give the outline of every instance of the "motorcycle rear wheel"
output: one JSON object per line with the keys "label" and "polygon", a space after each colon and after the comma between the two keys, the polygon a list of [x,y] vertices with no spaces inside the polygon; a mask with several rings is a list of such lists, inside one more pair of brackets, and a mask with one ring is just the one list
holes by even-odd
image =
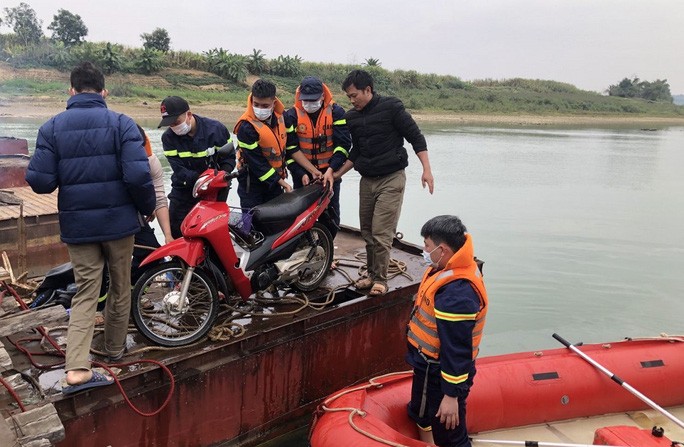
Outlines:
{"label": "motorcycle rear wheel", "polygon": [[309,263],[313,267],[309,269],[296,281],[291,285],[296,289],[303,292],[309,292],[318,288],[325,279],[330,269],[332,263],[334,250],[332,237],[328,229],[317,221],[309,232],[314,244],[311,243],[308,237],[303,237],[298,249],[316,246],[316,251],[313,257]]}
{"label": "motorcycle rear wheel", "polygon": [[140,333],[152,342],[163,346],[172,347],[190,344],[204,337],[213,325],[217,315],[219,306],[217,289],[209,275],[200,269],[194,269],[184,306],[180,306],[180,290],[183,279],[188,272],[187,268],[180,261],[172,261],[153,266],[142,274],[136,283],[132,295],[131,310],[135,324]]}

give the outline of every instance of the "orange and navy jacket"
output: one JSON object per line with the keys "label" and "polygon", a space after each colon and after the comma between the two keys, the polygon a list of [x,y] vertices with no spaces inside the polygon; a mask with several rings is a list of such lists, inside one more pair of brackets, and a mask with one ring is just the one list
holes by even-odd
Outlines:
{"label": "orange and navy jacket", "polygon": [[439,368],[434,368],[435,373],[439,369],[443,393],[450,396],[458,396],[467,393],[475,371],[474,361],[478,354],[488,306],[487,294],[481,274],[473,255],[472,237],[466,233],[466,243],[449,260],[443,270],[437,270],[431,267],[427,269],[421,282],[408,326],[407,339],[409,344],[408,363],[417,368],[427,368],[427,362],[439,362]]}
{"label": "orange and navy jacket", "polygon": [[344,118],[345,110],[334,102],[332,95],[327,85],[323,84],[323,102],[320,110],[312,114],[307,113],[303,108],[299,88],[297,88],[294,106],[286,112],[295,125],[291,130],[296,136],[288,147],[288,167],[292,172],[294,178],[300,178],[307,172],[290,157],[291,150],[297,147],[313,165],[323,172],[330,166],[336,172],[347,160],[351,146],[351,137]]}
{"label": "orange and navy jacket", "polygon": [[254,114],[252,107],[252,94],[248,98],[248,105],[246,110],[235,125],[234,132],[237,138],[238,169],[246,165],[249,172],[250,183],[272,186],[278,182],[278,180],[287,176],[286,165],[286,147],[288,143],[288,129],[292,127],[292,123],[286,123],[284,115],[284,107],[281,101],[276,98],[273,113],[269,119],[268,124],[257,119]]}

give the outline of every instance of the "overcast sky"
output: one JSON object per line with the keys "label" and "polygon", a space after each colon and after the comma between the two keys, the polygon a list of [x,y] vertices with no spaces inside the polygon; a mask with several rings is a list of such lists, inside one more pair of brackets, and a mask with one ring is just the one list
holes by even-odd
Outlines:
{"label": "overcast sky", "polygon": [[[571,83],[583,89],[602,92],[625,77],[637,76],[643,80],[668,79],[673,94],[684,94],[684,0],[429,0],[425,1],[375,0],[322,1],[309,0],[287,1],[260,0],[248,2],[230,1],[119,0],[104,2],[88,0],[25,0],[36,11],[45,31],[60,7],[81,16],[89,30],[88,41],[109,41],[137,47],[141,46],[140,34],[161,27],[169,32],[172,49],[202,52],[217,46],[243,55],[260,48],[269,59],[282,55],[298,55],[307,61],[359,63],[370,57],[378,58],[386,69],[412,69],[422,72],[454,75],[466,80],[489,78],[498,79],[517,77],[554,80]],[[21,0],[2,0],[3,7],[17,6]]]}

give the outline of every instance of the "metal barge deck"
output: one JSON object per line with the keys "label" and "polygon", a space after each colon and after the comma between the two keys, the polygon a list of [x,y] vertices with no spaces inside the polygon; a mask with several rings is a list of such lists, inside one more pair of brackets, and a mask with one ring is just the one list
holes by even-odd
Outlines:
{"label": "metal barge deck", "polygon": [[[334,301],[322,310],[307,308],[296,314],[271,317],[252,317],[239,320],[246,330],[244,334],[226,341],[213,342],[206,340],[193,346],[178,349],[148,351],[122,360],[131,361],[144,357],[159,360],[170,368],[175,378],[176,388],[168,406],[155,417],[141,417],[129,408],[116,386],[108,386],[70,396],[61,395],[59,381],[64,376],[61,369],[45,372],[31,367],[26,358],[6,343],[16,369],[33,375],[55,407],[66,430],[66,437],[58,446],[80,447],[253,445],[309,423],[308,417],[321,399],[338,389],[383,373],[404,368],[405,341],[404,334],[413,295],[416,291],[423,271],[421,248],[396,240],[391,257],[405,263],[407,275],[391,278],[389,293],[380,297],[368,297],[349,287],[338,293]],[[169,381],[158,367],[144,365],[124,366],[118,378],[135,405],[149,411],[162,403],[169,388]],[[335,258],[341,260],[339,268],[356,280],[358,267],[344,261],[365,251],[363,241],[355,230],[344,228],[337,234]],[[310,297],[311,301],[322,301],[331,289],[350,284],[348,279],[338,271],[328,276],[323,287]],[[150,348],[140,336],[134,332],[129,335],[128,345],[129,353]],[[96,335],[95,348],[101,341]]]}

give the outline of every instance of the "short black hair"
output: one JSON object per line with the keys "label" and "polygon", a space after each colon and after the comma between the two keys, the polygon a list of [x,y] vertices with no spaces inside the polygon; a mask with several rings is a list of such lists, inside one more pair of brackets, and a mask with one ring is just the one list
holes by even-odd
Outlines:
{"label": "short black hair", "polygon": [[342,84],[342,90],[345,91],[353,85],[357,90],[363,90],[370,85],[371,93],[375,93],[374,90],[374,84],[373,79],[370,73],[364,70],[357,69],[350,72]]}
{"label": "short black hair", "polygon": [[420,233],[423,238],[429,238],[437,245],[444,243],[456,253],[465,243],[466,239],[465,233],[468,231],[465,226],[457,216],[449,215],[440,215],[428,220],[423,226]]}
{"label": "short black hair", "polygon": [[251,90],[252,96],[258,98],[275,98],[276,94],[276,87],[274,83],[270,81],[263,79],[259,79],[254,82]]}
{"label": "short black hair", "polygon": [[91,62],[85,61],[76,66],[71,72],[70,79],[71,87],[78,93],[86,91],[102,92],[105,88],[105,79],[103,73],[95,66]]}

